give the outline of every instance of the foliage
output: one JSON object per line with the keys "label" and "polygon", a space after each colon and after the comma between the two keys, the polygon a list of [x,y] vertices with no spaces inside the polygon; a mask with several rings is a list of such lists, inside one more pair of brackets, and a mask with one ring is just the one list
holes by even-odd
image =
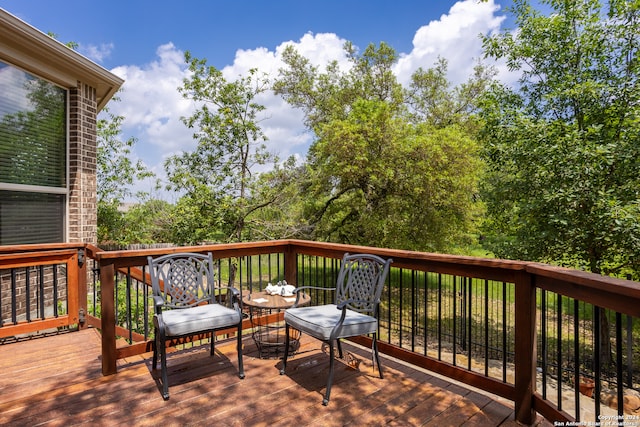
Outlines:
{"label": "foliage", "polygon": [[175,205],[172,213],[170,226],[171,242],[182,245],[187,244],[191,245],[206,242],[216,242],[225,240],[225,236],[218,231],[223,229],[222,218],[223,203],[216,201],[210,188],[205,185],[200,185],[195,187],[187,194],[180,198]]}
{"label": "foliage", "polygon": [[407,92],[407,102],[410,107],[412,116],[411,121],[415,123],[425,123],[436,128],[442,128],[456,124],[460,125],[471,135],[475,135],[479,125],[477,120],[478,102],[487,87],[495,77],[497,72],[494,68],[478,63],[474,68],[474,75],[466,82],[452,89],[447,79],[448,66],[446,59],[440,58],[434,67],[427,70],[420,68],[412,75],[410,87]]}
{"label": "foliage", "polygon": [[[116,325],[120,326],[140,334],[145,334],[145,307],[152,307],[150,299],[147,302],[142,287],[147,285],[140,284],[128,285],[126,279],[121,279],[116,281],[115,290],[115,295]],[[95,284],[96,299],[95,303],[89,298],[87,305],[88,312],[93,316],[101,319],[101,284],[98,280]],[[147,323],[152,325],[153,309],[147,309],[148,315]]]}
{"label": "foliage", "polygon": [[[132,137],[126,140],[121,140],[121,128],[124,117],[113,114],[109,109],[103,109],[104,116],[97,121],[97,139],[98,143],[97,156],[97,191],[98,201],[106,203],[121,202],[127,197],[133,195],[130,187],[138,179],[142,179],[152,176],[141,161],[133,162],[131,150],[137,140]],[[113,101],[118,101],[115,97]]]}
{"label": "foliage", "polygon": [[[436,88],[441,97],[452,97],[446,79],[436,80],[434,76],[443,77],[447,65],[441,61],[439,72],[423,72],[415,77],[415,84],[410,92],[404,91],[391,70],[397,59],[396,51],[384,43],[368,46],[360,56],[349,42],[345,47],[350,63],[347,71],[342,71],[336,62],[330,63],[322,73],[290,46],[283,52],[283,59],[286,64],[274,86],[276,92],[305,113],[305,123],[318,137],[309,150],[306,178],[302,185],[305,202],[304,214],[313,228],[312,239],[378,246],[441,251],[463,242],[473,227],[473,221],[481,206],[474,201],[480,170],[476,144],[471,134],[469,111],[456,104],[457,111],[446,111],[450,120],[434,123],[425,119],[431,113],[428,86]],[[469,91],[460,86],[454,90],[460,102],[466,96],[470,103],[475,101]]]}
{"label": "foliage", "polygon": [[[254,167],[278,160],[265,147],[266,138],[260,126],[261,115],[265,108],[255,100],[268,89],[269,80],[255,69],[250,70],[247,75],[229,82],[220,70],[206,64],[206,60],[192,57],[187,51],[184,59],[189,65],[190,77],[185,79],[180,90],[184,97],[197,102],[198,108],[192,116],[182,119],[189,128],[195,129],[194,137],[199,143],[194,151],[173,156],[164,163],[170,183],[170,188],[183,192],[185,196],[179,203],[184,212],[189,214],[187,220],[193,226],[198,226],[198,219],[206,221],[195,229],[192,235],[184,235],[181,240],[192,241],[210,237],[210,233],[221,232],[224,240],[241,240],[245,227],[246,215],[258,208],[251,199],[251,186],[255,180]],[[202,227],[216,225],[216,228],[202,235]],[[188,233],[188,228],[180,227],[182,233]]]}
{"label": "foliage", "polygon": [[513,90],[496,84],[483,107],[485,155],[489,170],[483,196],[487,203],[489,218],[486,224],[487,246],[500,257],[528,260],[554,261],[584,268],[594,272],[617,272],[625,268],[638,270],[640,255],[640,143],[640,65],[638,61],[640,6],[637,2],[610,0],[606,9],[597,1],[566,2],[557,0],[544,1],[554,10],[549,16],[542,16],[524,0],[516,0],[513,9],[520,30],[515,33],[508,32],[484,38],[486,54],[495,58],[504,58],[511,69],[522,72],[519,86]]}
{"label": "foliage", "polygon": [[[153,176],[141,160],[133,163],[131,149],[136,142],[136,138],[130,138],[124,141],[121,138],[121,127],[124,117],[114,114],[106,107],[103,111],[105,115],[97,121],[97,193],[98,227],[98,242],[113,241],[123,243],[128,242],[126,235],[129,231],[122,213],[119,208],[126,198],[133,195],[130,187],[138,180],[148,178]],[[138,194],[139,199],[145,194]]]}
{"label": "foliage", "polygon": [[147,199],[134,204],[124,213],[123,217],[125,225],[124,243],[134,243],[149,244],[161,242],[169,242],[173,241],[172,233],[173,215],[175,214],[173,205],[165,201],[156,199]]}
{"label": "foliage", "polygon": [[305,165],[297,166],[295,158],[291,157],[281,165],[276,165],[274,169],[259,175],[252,190],[255,209],[246,216],[246,229],[245,238],[249,240],[268,240],[290,238],[311,238],[311,229],[304,215],[303,196],[305,192],[303,185],[307,178],[307,169]]}

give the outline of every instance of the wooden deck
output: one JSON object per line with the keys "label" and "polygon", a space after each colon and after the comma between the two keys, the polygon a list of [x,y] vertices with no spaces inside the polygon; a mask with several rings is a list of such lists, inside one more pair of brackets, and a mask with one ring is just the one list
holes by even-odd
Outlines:
{"label": "wooden deck", "polygon": [[[329,407],[321,404],[328,366],[328,356],[322,352],[320,342],[307,338],[303,340],[299,353],[289,360],[287,376],[279,375],[280,360],[259,359],[251,337],[245,339],[245,380],[238,379],[234,341],[217,344],[217,355],[210,359],[207,346],[192,348],[169,354],[169,370],[170,400],[162,401],[156,372],[151,370],[150,355],[120,361],[118,374],[106,377],[101,376],[100,339],[97,330],[90,329],[82,331],[0,345],[0,425],[32,426],[111,425],[154,425],[285,426],[389,425],[402,426],[516,426],[511,404],[421,370],[414,369],[383,356],[385,379],[380,379],[372,368],[368,351],[348,344],[343,346],[361,362],[358,370],[338,362]],[[541,421],[539,425],[550,426],[549,422]]]}

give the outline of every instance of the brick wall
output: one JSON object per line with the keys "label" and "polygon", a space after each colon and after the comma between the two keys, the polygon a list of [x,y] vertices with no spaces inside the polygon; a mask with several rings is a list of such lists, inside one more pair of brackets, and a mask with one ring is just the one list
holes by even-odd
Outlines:
{"label": "brick wall", "polygon": [[70,181],[69,190],[68,241],[97,244],[97,197],[96,193],[97,147],[97,100],[95,88],[78,81],[77,87],[70,90],[69,114],[70,119],[69,134],[69,171]]}

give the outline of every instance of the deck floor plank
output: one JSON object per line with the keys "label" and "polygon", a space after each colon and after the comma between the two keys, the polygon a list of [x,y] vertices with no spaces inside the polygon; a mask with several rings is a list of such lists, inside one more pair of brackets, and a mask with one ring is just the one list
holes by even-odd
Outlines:
{"label": "deck floor plank", "polygon": [[305,337],[297,354],[289,359],[286,375],[280,375],[281,360],[261,359],[250,337],[245,338],[245,380],[238,377],[235,341],[216,343],[216,355],[211,359],[208,345],[179,350],[168,355],[170,400],[164,401],[160,394],[159,370],[151,369],[151,353],[118,361],[118,374],[106,377],[101,376],[100,337],[96,330],[91,329],[0,345],[0,425],[36,425],[59,426],[87,425],[96,426],[216,425],[221,426],[344,426],[375,425],[414,426],[423,425],[446,426],[514,426],[513,409],[508,403],[383,356],[384,379],[380,379],[371,363],[369,350],[351,345],[343,346],[360,362],[357,368],[337,360],[330,404],[326,407],[321,404],[325,390],[329,359],[318,341]]}

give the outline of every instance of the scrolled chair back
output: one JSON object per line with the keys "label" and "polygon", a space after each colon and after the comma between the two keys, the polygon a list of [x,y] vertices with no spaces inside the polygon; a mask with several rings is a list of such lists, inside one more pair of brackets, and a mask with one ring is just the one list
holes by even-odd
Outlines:
{"label": "scrolled chair back", "polygon": [[198,305],[204,302],[215,303],[214,293],[215,275],[213,268],[212,254],[187,254],[178,253],[162,256],[152,260],[149,256],[149,266],[156,271],[152,276],[152,286],[154,295],[161,296],[166,302],[165,306],[172,308],[183,308]]}
{"label": "scrolled chair back", "polygon": [[347,302],[347,308],[363,313],[375,314],[379,303],[385,280],[387,276],[391,261],[383,259],[375,255],[367,254],[359,254],[353,255],[345,254],[342,261],[343,264],[337,279],[336,290],[336,304]]}

